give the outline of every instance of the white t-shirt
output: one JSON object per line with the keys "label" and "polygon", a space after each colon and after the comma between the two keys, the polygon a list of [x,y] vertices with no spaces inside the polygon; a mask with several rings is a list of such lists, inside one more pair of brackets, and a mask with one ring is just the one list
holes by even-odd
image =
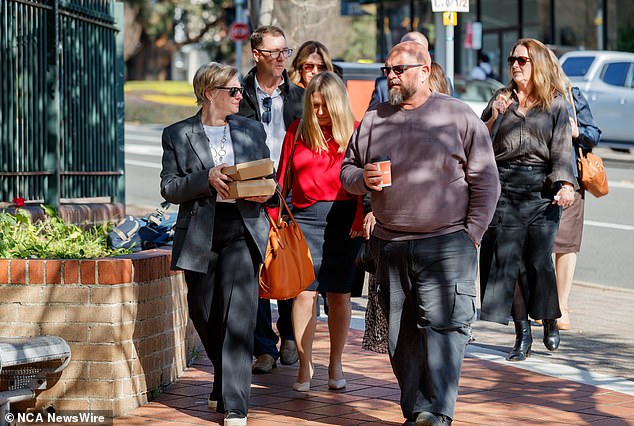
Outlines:
{"label": "white t-shirt", "polygon": [[472,69],[470,73],[470,79],[479,80],[485,80],[487,79],[489,74],[491,74],[492,70],[492,69],[489,63],[485,63],[483,62],[477,66]]}
{"label": "white t-shirt", "polygon": [[[208,140],[208,144],[215,166],[224,163],[230,166],[235,164],[235,156],[232,143],[229,126],[228,124],[221,126],[213,126],[203,125],[204,130]],[[220,195],[217,195],[217,202],[235,202],[235,199],[221,199]]]}
{"label": "white t-shirt", "polygon": [[263,104],[263,99],[271,97],[271,119],[269,123],[262,121],[267,137],[266,142],[270,151],[270,157],[274,162],[276,169],[280,158],[283,141],[286,133],[286,128],[283,115],[284,101],[282,97],[280,87],[276,88],[271,96],[261,88],[256,77],[255,81],[256,91],[261,116],[265,111]]}

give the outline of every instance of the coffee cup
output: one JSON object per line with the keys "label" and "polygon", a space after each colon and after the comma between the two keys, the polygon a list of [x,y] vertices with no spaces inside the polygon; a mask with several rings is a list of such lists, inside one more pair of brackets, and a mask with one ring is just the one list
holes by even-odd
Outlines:
{"label": "coffee cup", "polygon": [[388,187],[392,185],[391,170],[391,161],[389,157],[382,157],[376,158],[371,163],[375,164],[382,173],[381,180],[380,184],[377,186],[384,187]]}

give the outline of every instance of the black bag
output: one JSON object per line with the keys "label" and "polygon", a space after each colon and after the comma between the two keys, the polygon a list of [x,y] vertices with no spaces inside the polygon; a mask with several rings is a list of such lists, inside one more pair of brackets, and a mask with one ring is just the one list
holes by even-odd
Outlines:
{"label": "black bag", "polygon": [[364,240],[360,248],[355,261],[356,266],[360,268],[369,273],[374,274],[376,273],[376,264],[370,250],[370,240]]}

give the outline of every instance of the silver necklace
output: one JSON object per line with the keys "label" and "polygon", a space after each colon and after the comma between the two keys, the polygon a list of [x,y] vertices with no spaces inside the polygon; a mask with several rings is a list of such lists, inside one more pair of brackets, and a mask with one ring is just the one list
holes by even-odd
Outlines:
{"label": "silver necklace", "polygon": [[224,124],[223,133],[220,143],[219,149],[216,149],[211,143],[209,144],[210,148],[213,152],[212,154],[214,158],[214,164],[220,164],[226,154],[225,145],[227,137],[227,130],[228,124]]}

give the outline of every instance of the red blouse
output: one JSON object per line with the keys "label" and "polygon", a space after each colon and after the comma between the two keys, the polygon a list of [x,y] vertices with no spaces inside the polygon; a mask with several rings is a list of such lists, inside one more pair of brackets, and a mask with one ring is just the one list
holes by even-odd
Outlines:
{"label": "red blouse", "polygon": [[[281,187],[283,187],[287,168],[294,143],[296,148],[293,154],[291,169],[292,181],[292,190],[291,203],[298,208],[306,208],[320,201],[355,200],[360,198],[347,192],[342,188],[340,177],[340,169],[346,151],[338,152],[339,145],[331,138],[331,128],[324,127],[320,128],[328,141],[328,150],[318,153],[309,149],[300,134],[296,141],[295,136],[300,120],[298,119],[289,126],[282,147],[281,155],[277,171],[277,179]],[[359,123],[355,122],[355,129]]]}

